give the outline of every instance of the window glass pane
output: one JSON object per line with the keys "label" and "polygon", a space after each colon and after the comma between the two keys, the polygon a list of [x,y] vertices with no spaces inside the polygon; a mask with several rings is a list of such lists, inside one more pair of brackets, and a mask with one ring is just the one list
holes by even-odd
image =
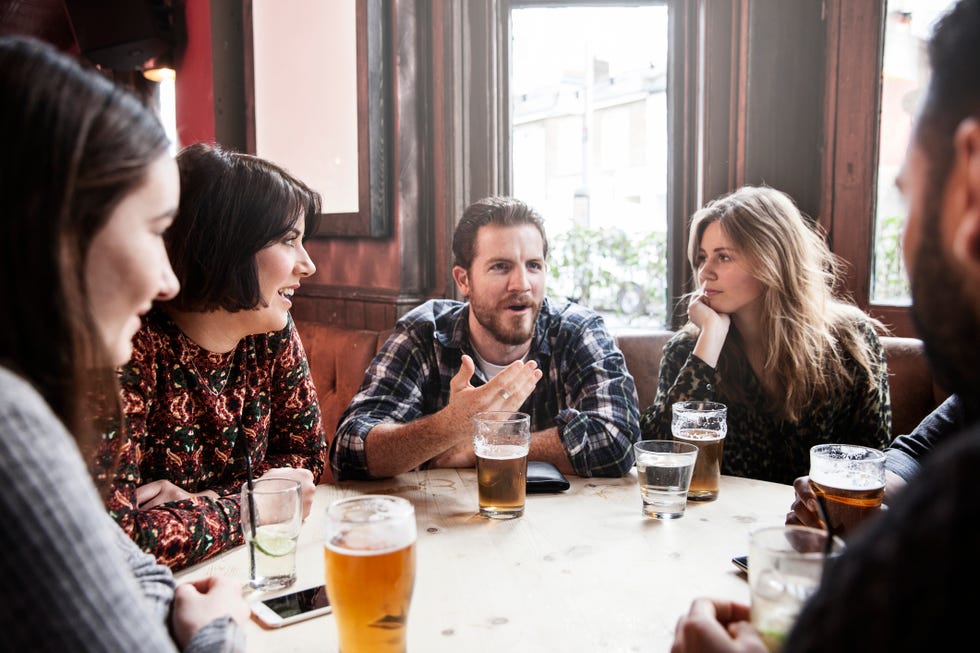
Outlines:
{"label": "window glass pane", "polygon": [[176,125],[176,112],[175,79],[165,79],[159,84],[160,117],[166,132],[171,142],[171,153],[175,155],[179,146]]}
{"label": "window glass pane", "polygon": [[872,271],[872,302],[876,304],[910,305],[910,293],[900,249],[900,234],[905,215],[905,205],[894,183],[905,154],[919,97],[928,82],[928,63],[926,43],[937,18],[954,4],[954,0],[890,0],[887,5],[882,81],[874,263]]}
{"label": "window glass pane", "polygon": [[551,248],[548,294],[556,299],[568,297],[603,312],[611,326],[662,326],[666,323],[667,291],[667,86],[668,12],[661,2],[642,6],[582,6],[516,7],[511,10],[510,103],[512,151],[512,194],[530,204],[545,217]]}

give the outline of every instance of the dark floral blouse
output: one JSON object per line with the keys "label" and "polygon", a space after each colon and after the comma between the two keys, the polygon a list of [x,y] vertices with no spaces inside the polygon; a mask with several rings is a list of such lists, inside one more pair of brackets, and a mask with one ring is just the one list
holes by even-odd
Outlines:
{"label": "dark floral blouse", "polygon": [[[711,400],[726,403],[728,428],[723,454],[722,474],[791,484],[795,478],[808,473],[810,447],[820,443],[848,443],[883,449],[891,441],[891,412],[886,362],[880,341],[871,324],[866,322],[861,331],[872,346],[873,364],[877,377],[875,386],[852,358],[845,358],[853,366],[855,383],[846,387],[841,386],[831,399],[812,406],[798,422],[790,422],[774,416],[767,407],[761,386],[751,370],[742,378],[723,379],[717,370],[692,354],[697,339],[681,330],[665,345],[658,381],[658,390],[654,402],[641,414],[641,433],[644,438],[671,438],[671,408],[674,402],[689,400]],[[726,402],[724,390],[725,384],[740,384],[752,400],[743,404]]]}
{"label": "dark floral blouse", "polygon": [[[142,328],[134,338],[133,358],[120,372],[123,406],[131,436],[120,446],[118,464],[113,463],[118,429],[105,434],[96,470],[116,469],[107,502],[110,513],[141,548],[176,570],[243,543],[239,512],[241,487],[246,478],[245,452],[250,453],[255,477],[275,467],[309,468],[318,482],[324,466],[325,447],[319,406],[306,355],[291,317],[283,331],[246,337],[229,353],[207,352],[188,339],[165,313],[156,308],[144,317]],[[220,499],[200,497],[171,502],[145,511],[137,508],[135,496],[137,486],[163,478],[191,493],[214,490]]]}

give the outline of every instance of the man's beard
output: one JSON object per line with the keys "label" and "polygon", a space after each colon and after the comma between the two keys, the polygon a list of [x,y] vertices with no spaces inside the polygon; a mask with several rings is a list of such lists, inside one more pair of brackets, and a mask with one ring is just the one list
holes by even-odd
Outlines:
{"label": "man's beard", "polygon": [[[541,309],[541,303],[536,303],[529,297],[514,298],[513,303],[528,305],[531,309],[531,318],[525,327],[523,317],[519,326],[514,325],[515,318],[510,316],[496,305],[489,305],[474,301],[471,296],[470,305],[470,310],[480,325],[502,344],[510,346],[516,346],[524,344],[532,337],[536,321]],[[508,305],[507,301],[502,305]]]}
{"label": "man's beard", "polygon": [[915,259],[915,269],[911,277],[913,303],[911,315],[919,336],[924,340],[926,352],[938,385],[944,390],[959,394],[965,403],[972,405],[980,404],[980,321],[977,314],[978,309],[968,291],[962,273],[949,263],[940,246],[939,215],[934,202],[927,202],[926,211],[922,221],[922,236]]}

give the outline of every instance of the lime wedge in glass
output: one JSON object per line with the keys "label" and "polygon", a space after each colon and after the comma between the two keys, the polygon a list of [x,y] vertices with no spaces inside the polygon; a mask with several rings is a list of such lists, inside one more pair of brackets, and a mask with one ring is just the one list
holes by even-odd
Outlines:
{"label": "lime wedge in glass", "polygon": [[268,556],[275,557],[280,557],[291,553],[295,548],[296,544],[292,538],[283,535],[274,528],[266,526],[262,526],[257,529],[254,537],[254,542],[257,548]]}

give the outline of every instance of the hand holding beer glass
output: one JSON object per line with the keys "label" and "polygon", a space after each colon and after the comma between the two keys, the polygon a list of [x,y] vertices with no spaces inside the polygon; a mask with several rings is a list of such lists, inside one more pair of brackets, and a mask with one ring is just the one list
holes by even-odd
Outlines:
{"label": "hand holding beer glass", "polygon": [[383,495],[364,495],[334,501],[327,510],[324,554],[326,587],[337,625],[340,652],[345,653],[404,653],[406,649],[406,626],[415,580],[415,549],[417,530],[413,505],[405,498]]}
{"label": "hand holding beer glass", "polygon": [[811,447],[809,477],[810,485],[818,499],[822,499],[830,524],[825,524],[833,533],[845,537],[880,509],[884,496],[886,455],[880,450],[861,446],[844,444],[824,444]]}
{"label": "hand holding beer glass", "polygon": [[673,403],[671,431],[674,439],[696,445],[698,453],[688,495],[688,500],[703,501],[711,501],[717,498],[720,479],[724,443],[727,433],[727,408],[724,404],[708,401],[687,401]]}
{"label": "hand holding beer glass", "polygon": [[523,516],[526,494],[527,456],[530,442],[530,419],[528,414],[508,411],[490,411],[477,413],[473,418],[473,440],[476,458],[479,500],[479,515],[495,519],[511,519]]}

